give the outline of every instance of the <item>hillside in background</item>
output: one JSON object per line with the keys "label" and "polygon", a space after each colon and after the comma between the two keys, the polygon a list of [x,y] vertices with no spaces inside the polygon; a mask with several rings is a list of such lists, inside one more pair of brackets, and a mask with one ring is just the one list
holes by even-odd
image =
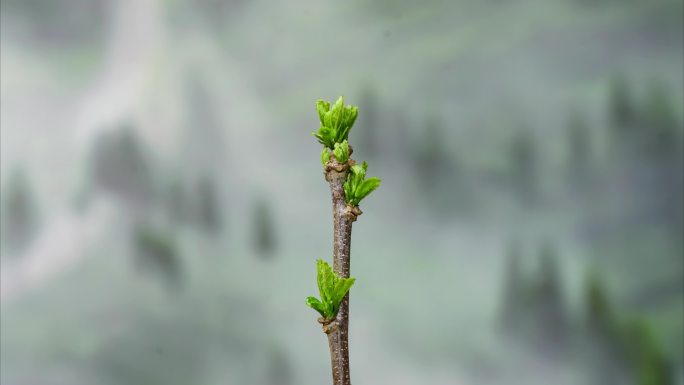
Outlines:
{"label": "hillside in background", "polygon": [[319,147],[309,132],[317,128],[314,100],[343,96],[361,109],[350,138],[356,160],[372,160],[370,173],[383,178],[381,189],[362,206],[364,214],[354,226],[351,343],[352,375],[356,384],[661,384],[680,384],[684,377],[684,271],[683,220],[684,6],[681,0],[611,0],[313,1],[3,0],[0,19],[0,125],[2,313],[0,379],[3,384],[322,384],[330,377],[324,336],[303,299],[315,292],[315,259],[329,257],[331,237],[329,192],[320,171]]}

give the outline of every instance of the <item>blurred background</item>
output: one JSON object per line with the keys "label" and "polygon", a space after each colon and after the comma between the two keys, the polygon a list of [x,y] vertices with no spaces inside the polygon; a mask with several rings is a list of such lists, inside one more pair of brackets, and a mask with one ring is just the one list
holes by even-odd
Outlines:
{"label": "blurred background", "polygon": [[365,214],[354,224],[350,339],[352,377],[355,384],[653,385],[684,384],[683,115],[683,2],[679,0],[437,0],[417,1],[64,0],[3,0],[1,4],[1,344],[0,379],[3,385],[212,385],[216,384],[319,385],[331,382],[327,341],[304,297],[316,294],[315,259],[332,257],[331,201],[319,159],[321,149],[309,132],[319,128],[314,100],[344,97],[361,108],[351,139],[355,159],[370,161],[369,175],[382,177],[382,186],[361,204]]}

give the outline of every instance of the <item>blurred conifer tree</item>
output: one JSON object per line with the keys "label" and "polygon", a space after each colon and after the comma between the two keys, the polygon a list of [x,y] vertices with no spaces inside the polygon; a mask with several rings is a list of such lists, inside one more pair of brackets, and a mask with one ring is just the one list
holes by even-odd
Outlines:
{"label": "blurred conifer tree", "polygon": [[461,164],[454,154],[456,150],[448,143],[448,139],[445,134],[445,126],[443,120],[435,115],[430,115],[426,119],[423,131],[413,147],[413,155],[414,169],[421,193],[431,198],[425,200],[436,216],[447,216],[455,209],[470,209],[468,190],[462,182],[464,176]]}
{"label": "blurred conifer tree", "polygon": [[622,75],[616,75],[611,82],[609,90],[609,119],[614,135],[613,140],[622,141],[620,140],[631,139],[633,130],[635,125],[638,121],[638,113],[632,93],[626,78]]}
{"label": "blurred conifer tree", "polygon": [[530,129],[523,128],[516,134],[511,143],[510,148],[510,155],[511,175],[514,188],[518,195],[519,200],[525,204],[532,204],[536,202],[539,194],[538,177],[538,167],[539,157],[537,148],[533,133]]}
{"label": "blurred conifer tree", "polygon": [[506,266],[504,272],[502,299],[500,311],[500,323],[504,331],[513,335],[517,335],[525,326],[527,311],[527,290],[521,264],[521,245],[518,241],[509,243],[506,258]]}
{"label": "blurred conifer tree", "polygon": [[100,135],[97,139],[92,154],[92,162],[91,177],[95,184],[96,188],[102,189],[112,193],[128,206],[135,209],[146,207],[152,204],[154,200],[154,183],[152,177],[152,169],[149,163],[148,155],[131,126],[127,124],[119,129],[109,131]]}
{"label": "blurred conifer tree", "polygon": [[162,277],[170,284],[175,286],[181,283],[181,265],[177,247],[171,234],[165,232],[148,225],[140,225],[133,230],[133,242],[135,254],[142,269],[158,273]]}
{"label": "blurred conifer tree", "polygon": [[659,82],[655,82],[650,85],[642,112],[643,117],[644,153],[649,160],[651,178],[649,185],[650,191],[645,192],[645,199],[653,216],[673,230],[674,233],[681,234],[684,224],[684,204],[682,198],[684,191],[684,160],[682,156],[684,149],[682,123],[677,115],[675,104],[671,95],[663,84]]}
{"label": "blurred conifer tree", "polygon": [[630,321],[623,339],[628,349],[630,364],[634,378],[634,384],[639,385],[674,385],[674,381],[671,364],[664,353],[661,349],[650,327],[647,322],[641,319]]}
{"label": "blurred conifer tree", "polygon": [[185,185],[180,178],[174,180],[169,185],[167,193],[167,202],[169,217],[173,223],[177,224],[186,223],[192,218],[192,211],[187,190]]}
{"label": "blurred conifer tree", "polygon": [[574,111],[570,117],[567,128],[568,164],[568,170],[571,183],[577,188],[581,189],[586,186],[592,167],[593,152],[592,151],[592,138],[586,118],[577,111]]}
{"label": "blurred conifer tree", "polygon": [[416,168],[420,180],[430,189],[434,188],[437,182],[443,175],[441,175],[445,168],[445,163],[443,125],[440,119],[435,116],[429,116],[426,121],[423,135],[421,135],[422,141],[418,146],[416,153]]}
{"label": "blurred conifer tree", "polygon": [[22,168],[16,168],[12,172],[4,188],[2,195],[2,202],[1,207],[2,219],[1,223],[2,227],[2,246],[11,253],[19,253],[23,252],[33,239],[38,229],[38,222],[37,209],[34,194],[30,183]]}
{"label": "blurred conifer tree", "polygon": [[672,97],[662,83],[658,82],[654,82],[649,88],[642,113],[643,119],[644,143],[651,154],[664,160],[672,161],[676,153],[682,149],[680,124]]}
{"label": "blurred conifer tree", "polygon": [[602,334],[614,334],[617,323],[613,307],[604,289],[604,285],[597,274],[591,273],[585,282],[584,297],[586,324],[590,331]]}
{"label": "blurred conifer tree", "polygon": [[205,176],[205,177],[200,180],[197,191],[198,202],[198,216],[197,218],[201,227],[208,233],[215,234],[220,232],[223,228],[223,207],[220,199],[221,195],[211,178]]}
{"label": "blurred conifer tree", "polygon": [[275,226],[270,206],[264,199],[257,201],[253,209],[253,246],[258,255],[264,259],[272,256],[276,247],[275,230]]}
{"label": "blurred conifer tree", "polygon": [[539,253],[540,268],[534,290],[533,295],[535,314],[535,331],[538,346],[546,352],[555,353],[562,353],[567,347],[568,338],[570,333],[570,323],[568,318],[561,276],[558,261],[558,251],[552,242],[546,241],[541,245]]}
{"label": "blurred conifer tree", "polygon": [[618,383],[624,383],[627,379],[629,368],[629,364],[623,341],[620,322],[605,290],[603,280],[595,273],[590,273],[585,281],[584,295],[585,317],[585,324],[589,346],[589,363],[594,369],[595,384]]}

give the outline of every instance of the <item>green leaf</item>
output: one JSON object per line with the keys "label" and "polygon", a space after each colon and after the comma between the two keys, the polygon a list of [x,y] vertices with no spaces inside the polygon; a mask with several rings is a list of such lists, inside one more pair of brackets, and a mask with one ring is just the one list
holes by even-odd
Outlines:
{"label": "green leaf", "polygon": [[353,192],[352,185],[350,178],[348,177],[344,184],[343,183],[343,188],[345,195],[345,199],[347,203],[349,203],[352,196],[352,190]]}
{"label": "green leaf", "polygon": [[321,161],[323,166],[325,166],[329,160],[330,158],[330,154],[328,150],[328,148],[324,147],[321,153]]}
{"label": "green leaf", "polygon": [[352,191],[355,190],[359,183],[361,183],[365,177],[365,170],[362,166],[356,165],[355,165],[350,168],[350,173],[348,178],[351,180]]}
{"label": "green leaf", "polygon": [[322,144],[333,150],[335,141],[334,140],[334,134],[331,128],[325,126],[321,126],[317,132],[311,132],[318,140]]}
{"label": "green leaf", "polygon": [[345,162],[344,157],[344,155],[342,151],[339,147],[339,145],[337,142],[335,145],[335,149],[333,152],[335,157],[338,161],[339,162]]}
{"label": "green leaf", "polygon": [[345,140],[341,143],[335,143],[333,153],[338,162],[343,163],[347,162],[349,158],[349,146],[347,140]]}
{"label": "green leaf", "polygon": [[350,170],[352,175],[353,174],[355,177],[359,175],[362,180],[365,175],[365,169],[363,166],[356,164],[352,166]]}
{"label": "green leaf", "polygon": [[341,95],[330,110],[331,114],[331,123],[330,127],[339,128],[341,125],[344,112],[344,99]]}
{"label": "green leaf", "polygon": [[353,284],[355,280],[354,278],[338,278],[335,284],[333,291],[330,296],[332,299],[333,312],[335,315],[338,313],[340,305],[344,298],[344,297],[349,290]]}
{"label": "green leaf", "polygon": [[355,278],[352,277],[348,278],[339,278],[335,285],[333,290],[332,297],[336,303],[340,303],[343,299],[347,292],[348,292],[355,282]]}
{"label": "green leaf", "polygon": [[325,303],[332,299],[328,296],[332,291],[335,281],[335,275],[332,269],[329,264],[321,259],[317,260],[318,280],[318,284],[321,300]]}
{"label": "green leaf", "polygon": [[367,196],[379,186],[381,181],[378,177],[374,177],[365,180],[360,184],[355,194],[355,198],[359,200],[359,201],[363,199]]}
{"label": "green leaf", "polygon": [[345,123],[345,125],[351,128],[354,124],[358,115],[358,107],[356,106],[347,106],[348,110],[347,119]]}
{"label": "green leaf", "polygon": [[345,295],[349,291],[355,280],[354,278],[341,278],[335,274],[329,264],[321,259],[317,260],[318,284],[321,301],[314,297],[307,297],[306,301],[307,305],[320,313],[324,318],[329,319],[334,318],[337,314],[340,305]]}
{"label": "green leaf", "polygon": [[358,108],[353,106],[346,106],[344,110],[344,114],[342,118],[341,126],[341,130],[338,134],[338,140],[344,140],[348,139],[348,136],[351,129],[358,114]]}
{"label": "green leaf", "polygon": [[345,194],[345,201],[349,204],[357,206],[361,200],[367,196],[380,185],[380,178],[373,178],[365,179],[366,173],[368,166],[366,162],[364,162],[360,165],[355,165],[350,168],[350,172],[343,186]]}
{"label": "green leaf", "polygon": [[323,121],[323,125],[327,126],[328,127],[333,127],[333,121],[332,116],[333,118],[333,113],[331,109],[324,114]]}
{"label": "green leaf", "polygon": [[326,309],[323,303],[322,303],[316,298],[311,296],[306,298],[306,304],[310,307],[317,311],[319,313],[324,317],[326,316]]}
{"label": "green leaf", "polygon": [[330,103],[322,100],[318,100],[316,103],[316,107],[319,117],[322,125],[323,123],[325,114],[330,110]]}

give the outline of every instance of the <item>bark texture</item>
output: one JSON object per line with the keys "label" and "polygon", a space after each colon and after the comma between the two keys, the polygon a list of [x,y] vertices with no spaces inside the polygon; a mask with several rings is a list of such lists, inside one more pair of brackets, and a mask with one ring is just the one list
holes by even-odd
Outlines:
{"label": "bark texture", "polygon": [[[332,160],[326,168],[326,179],[330,185],[332,200],[334,238],[333,251],[333,271],[341,277],[346,278],[350,277],[350,253],[352,224],[360,213],[359,209],[346,206],[343,185],[347,177],[349,164],[340,164]],[[350,375],[348,341],[349,311],[349,293],[342,300],[336,319],[327,321],[322,319],[318,320],[323,326],[323,330],[328,336],[331,359],[333,385],[351,385]]]}

